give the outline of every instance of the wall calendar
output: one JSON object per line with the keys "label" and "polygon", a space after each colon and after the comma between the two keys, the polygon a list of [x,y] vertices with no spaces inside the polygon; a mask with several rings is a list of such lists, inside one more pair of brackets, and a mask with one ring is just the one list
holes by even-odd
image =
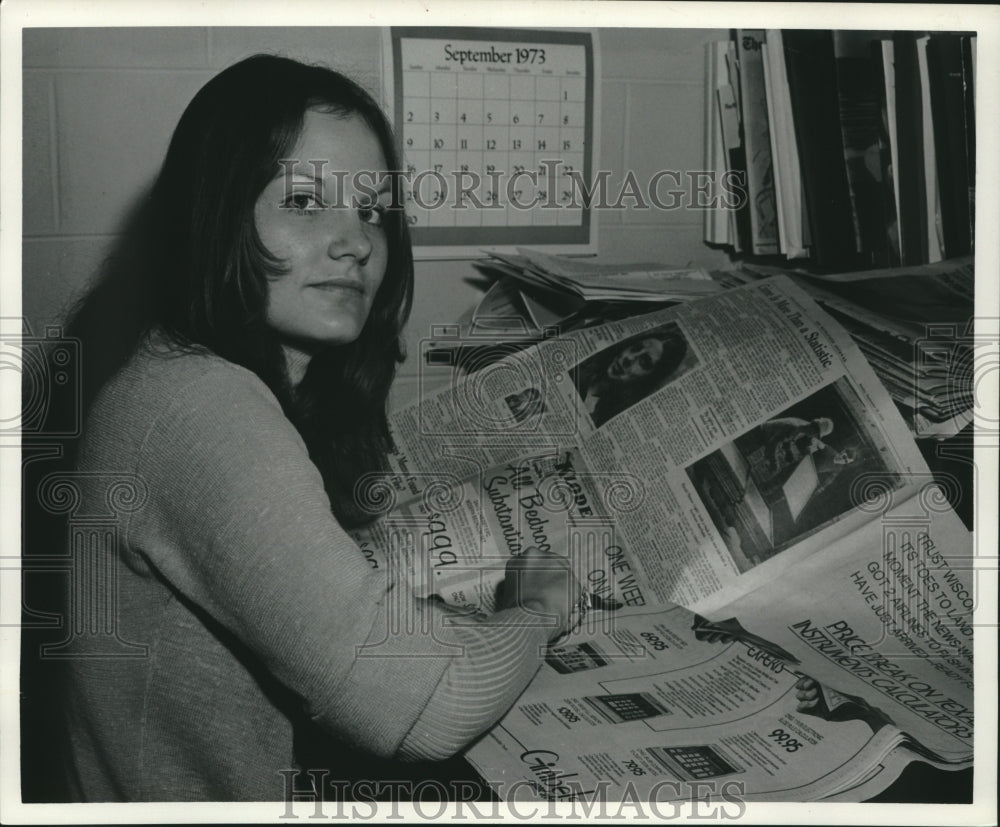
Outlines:
{"label": "wall calendar", "polygon": [[588,202],[597,151],[599,98],[598,58],[595,33],[586,30],[566,31],[474,28],[393,28],[386,32],[383,53],[386,101],[393,120],[408,181],[407,216],[418,258],[480,256],[483,250],[510,251],[519,245],[557,252],[596,253],[596,222]]}

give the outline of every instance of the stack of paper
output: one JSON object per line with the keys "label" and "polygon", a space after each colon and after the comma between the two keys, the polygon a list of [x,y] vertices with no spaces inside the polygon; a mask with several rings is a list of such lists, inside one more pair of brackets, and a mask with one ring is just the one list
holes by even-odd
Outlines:
{"label": "stack of paper", "polygon": [[574,296],[585,301],[646,301],[650,302],[685,301],[713,294],[721,290],[705,270],[698,268],[674,267],[653,263],[600,263],[551,255],[518,247],[518,254],[490,253],[490,266],[516,279],[527,287]]}
{"label": "stack of paper", "polygon": [[516,254],[489,253],[490,258],[476,264],[497,279],[476,307],[455,325],[421,344],[426,364],[448,365],[462,372],[474,372],[537,341],[554,335],[649,312],[664,306],[715,294],[724,289],[707,271],[653,263],[613,264],[566,258],[520,248]]}

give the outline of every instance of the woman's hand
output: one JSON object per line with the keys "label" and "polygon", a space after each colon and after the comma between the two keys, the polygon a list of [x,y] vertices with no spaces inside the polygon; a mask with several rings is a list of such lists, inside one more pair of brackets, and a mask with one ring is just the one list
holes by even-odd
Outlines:
{"label": "woman's hand", "polygon": [[511,558],[506,565],[506,574],[497,601],[498,610],[520,607],[534,614],[551,616],[554,626],[551,640],[568,629],[573,611],[581,599],[583,588],[570,569],[567,559],[559,555],[530,547],[521,554]]}

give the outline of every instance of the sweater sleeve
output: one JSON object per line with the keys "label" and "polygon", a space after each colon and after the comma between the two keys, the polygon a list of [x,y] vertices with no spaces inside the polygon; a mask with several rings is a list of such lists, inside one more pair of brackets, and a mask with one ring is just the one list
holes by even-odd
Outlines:
{"label": "sweater sleeve", "polygon": [[[147,567],[243,643],[271,673],[300,697],[310,717],[337,737],[381,756],[395,756],[408,733],[412,734],[405,754],[417,758],[444,754],[443,740],[425,734],[425,725],[436,726],[455,686],[467,686],[461,694],[470,732],[488,728],[524,687],[538,665],[539,634],[544,643],[544,630],[455,630],[442,625],[439,609],[422,605],[385,571],[372,566],[334,518],[319,474],[298,434],[266,386],[247,372],[226,364],[179,388],[148,428],[135,467],[150,493],[146,506],[132,516],[125,539],[135,567]],[[500,656],[510,674],[499,677],[493,670],[492,658]]]}
{"label": "sweater sleeve", "polygon": [[539,622],[537,617],[518,609],[509,609],[497,613],[485,620],[450,627],[451,638],[462,646],[462,656],[452,659],[436,690],[400,747],[399,758],[442,760],[461,750],[500,718],[515,701],[539,669],[552,628]]}

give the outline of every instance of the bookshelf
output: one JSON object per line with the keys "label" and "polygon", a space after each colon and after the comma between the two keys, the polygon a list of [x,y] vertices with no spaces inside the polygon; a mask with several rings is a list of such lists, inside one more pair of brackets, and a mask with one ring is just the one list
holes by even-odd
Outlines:
{"label": "bookshelf", "polygon": [[707,162],[716,174],[718,206],[705,215],[705,242],[742,256],[832,272],[927,264],[969,255],[974,251],[975,191],[975,84],[976,36],[974,32],[791,30],[732,30],[729,39],[707,44]]}

